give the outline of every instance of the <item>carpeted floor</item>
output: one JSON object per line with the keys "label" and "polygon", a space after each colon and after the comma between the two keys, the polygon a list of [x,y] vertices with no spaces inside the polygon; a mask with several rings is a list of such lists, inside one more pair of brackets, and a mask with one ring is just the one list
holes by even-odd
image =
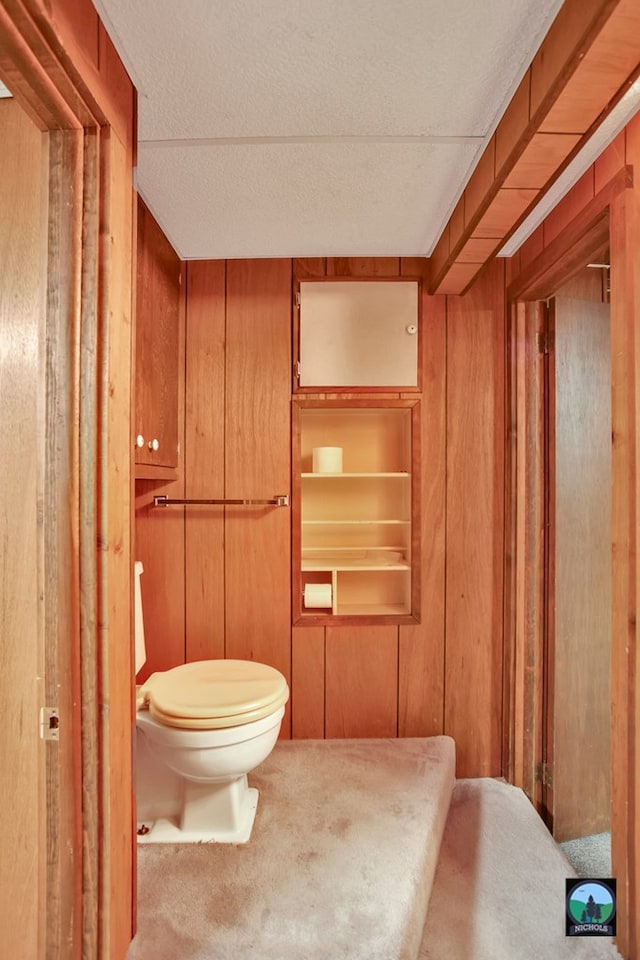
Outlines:
{"label": "carpeted floor", "polygon": [[454,749],[448,737],[425,740],[279,742],[268,761],[249,778],[262,791],[254,833],[248,845],[149,845],[138,848],[138,932],[127,956],[129,960],[400,960],[621,960],[609,938],[569,938],[564,935],[565,879],[577,874],[520,789],[489,779],[453,781]]}
{"label": "carpeted floor", "polygon": [[609,938],[567,938],[564,933],[565,901],[565,879],[577,875],[522,791],[497,780],[457,780],[454,790],[429,906],[419,960],[580,960],[619,960],[620,956]]}
{"label": "carpeted floor", "polygon": [[138,931],[128,954],[128,960],[390,960],[416,960],[427,905],[454,782],[455,753],[453,741],[446,736],[426,739],[380,740],[280,741],[266,762],[248,778],[261,792],[254,832],[248,844],[145,845],[138,848]]}
{"label": "carpeted floor", "polygon": [[576,871],[578,877],[605,878],[611,877],[611,834],[606,832],[564,842],[560,844],[561,849]]}

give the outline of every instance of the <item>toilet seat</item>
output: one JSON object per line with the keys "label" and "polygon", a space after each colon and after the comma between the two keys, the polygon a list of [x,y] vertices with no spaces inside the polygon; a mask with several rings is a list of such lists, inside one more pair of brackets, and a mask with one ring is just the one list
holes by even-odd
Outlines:
{"label": "toilet seat", "polygon": [[286,679],[279,671],[267,665],[253,661],[219,659],[190,662],[165,671],[152,674],[139,690],[139,702],[142,709],[147,708],[152,718],[161,724],[184,729],[213,729],[237,726],[267,717],[288,701],[289,691]]}

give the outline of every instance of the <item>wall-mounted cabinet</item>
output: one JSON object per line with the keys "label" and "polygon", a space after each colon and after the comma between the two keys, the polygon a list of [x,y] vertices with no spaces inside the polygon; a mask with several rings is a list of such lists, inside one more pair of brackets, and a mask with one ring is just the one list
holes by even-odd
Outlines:
{"label": "wall-mounted cabinet", "polygon": [[137,478],[174,479],[178,464],[178,431],[182,306],[181,263],[177,255],[143,202],[139,200],[137,226],[136,339],[135,420],[134,446]]}
{"label": "wall-mounted cabinet", "polygon": [[329,387],[341,390],[364,389],[370,391],[395,389],[413,393],[420,389],[420,280],[402,278],[356,280],[345,278],[299,281],[296,297],[296,314],[294,318],[295,342],[297,347],[295,391],[317,392]]}
{"label": "wall-mounted cabinet", "polygon": [[294,409],[293,539],[294,585],[293,618],[296,623],[334,622],[337,618],[361,622],[369,617],[378,622],[417,622],[419,618],[419,408],[419,400],[352,401],[295,400]]}

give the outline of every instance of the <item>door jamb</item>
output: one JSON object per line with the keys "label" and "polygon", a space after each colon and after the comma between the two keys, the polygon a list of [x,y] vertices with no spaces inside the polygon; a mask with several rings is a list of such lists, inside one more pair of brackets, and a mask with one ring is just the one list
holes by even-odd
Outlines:
{"label": "door jamb", "polygon": [[634,333],[634,309],[640,295],[637,268],[634,263],[640,243],[631,168],[623,167],[616,176],[508,287],[508,348],[515,364],[510,378],[507,408],[510,412],[507,481],[511,511],[507,513],[506,556],[512,558],[512,574],[507,580],[509,618],[510,669],[505,678],[512,718],[505,768],[510,781],[523,788],[539,811],[542,803],[542,785],[538,778],[543,758],[542,704],[545,648],[542,595],[544,584],[541,485],[542,452],[539,407],[541,383],[536,336],[540,327],[541,303],[591,257],[609,243],[611,251],[611,316],[613,416],[612,470],[613,564],[612,653],[612,771],[612,871],[618,882],[618,947],[625,956],[633,956],[640,937],[640,919],[635,914],[640,840],[634,823],[638,805],[635,758],[640,735],[640,713],[635,698],[635,616],[637,589],[635,564],[638,481],[636,470],[637,381],[640,377],[640,359]]}
{"label": "door jamb", "polygon": [[[44,525],[45,529],[45,614],[47,703],[58,706],[60,741],[47,745],[45,778],[47,783],[45,891],[44,956],[69,960],[116,957],[112,940],[111,899],[114,890],[125,889],[130,878],[111,875],[109,812],[105,800],[111,785],[109,766],[102,763],[106,744],[112,736],[107,702],[111,652],[107,640],[104,604],[115,568],[128,579],[130,543],[121,541],[114,560],[110,545],[111,521],[104,502],[112,426],[109,360],[103,340],[113,302],[103,283],[105,248],[109,241],[109,209],[112,171],[109,121],[66,54],[61,54],[54,28],[32,0],[17,0],[9,6],[0,4],[0,74],[15,97],[50,142],[46,322],[47,350]],[[124,512],[130,510],[130,475],[122,469],[118,483]],[[118,636],[125,661],[131,637]],[[121,250],[123,283],[130,257]],[[125,399],[115,401],[119,411]]]}

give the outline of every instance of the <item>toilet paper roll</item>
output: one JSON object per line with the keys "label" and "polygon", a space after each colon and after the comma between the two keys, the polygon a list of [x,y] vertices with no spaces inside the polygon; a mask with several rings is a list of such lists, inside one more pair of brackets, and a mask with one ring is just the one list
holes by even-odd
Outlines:
{"label": "toilet paper roll", "polygon": [[343,448],[339,447],[317,447],[312,450],[313,470],[314,473],[341,473],[343,462]]}
{"label": "toilet paper roll", "polygon": [[332,588],[331,584],[325,583],[307,583],[304,589],[304,604],[306,608],[332,608]]}

